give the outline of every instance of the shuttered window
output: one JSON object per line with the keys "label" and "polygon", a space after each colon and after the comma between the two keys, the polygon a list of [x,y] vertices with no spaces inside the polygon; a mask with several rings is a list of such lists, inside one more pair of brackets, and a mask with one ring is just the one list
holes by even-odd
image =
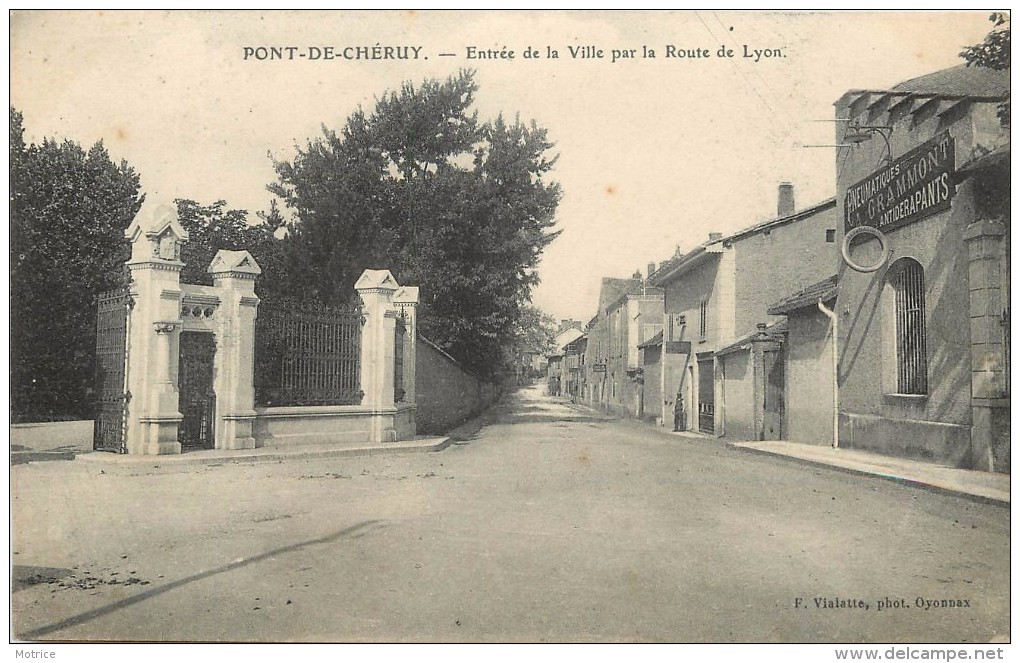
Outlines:
{"label": "shuttered window", "polygon": [[904,394],[927,394],[927,367],[925,333],[925,295],[923,268],[915,261],[907,259],[903,261],[903,267],[893,275],[892,284],[895,295],[896,349],[897,369],[897,392]]}

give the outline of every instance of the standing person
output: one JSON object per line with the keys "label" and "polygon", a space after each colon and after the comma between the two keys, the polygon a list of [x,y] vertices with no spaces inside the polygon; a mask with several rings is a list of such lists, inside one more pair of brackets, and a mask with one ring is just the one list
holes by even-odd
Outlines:
{"label": "standing person", "polygon": [[679,432],[686,429],[686,425],[682,391],[678,391],[675,398],[674,407],[674,432]]}

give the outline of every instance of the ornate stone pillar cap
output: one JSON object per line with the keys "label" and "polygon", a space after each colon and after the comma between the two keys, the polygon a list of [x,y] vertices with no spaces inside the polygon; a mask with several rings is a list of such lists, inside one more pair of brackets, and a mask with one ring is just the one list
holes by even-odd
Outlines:
{"label": "ornate stone pillar cap", "polygon": [[357,281],[355,285],[355,289],[360,291],[365,290],[378,290],[395,291],[400,287],[392,275],[389,270],[378,270],[366,269]]}
{"label": "ornate stone pillar cap", "polygon": [[180,264],[182,245],[189,239],[189,234],[179,223],[176,209],[169,205],[149,206],[145,204],[125,231],[125,236],[131,243],[131,264]]}
{"label": "ornate stone pillar cap", "polygon": [[393,302],[396,304],[417,304],[419,301],[419,286],[402,286],[397,289],[393,296]]}
{"label": "ornate stone pillar cap", "polygon": [[1006,231],[1005,226],[1001,221],[994,219],[979,219],[970,224],[965,230],[963,238],[967,241],[988,236],[1004,236]]}
{"label": "ornate stone pillar cap", "polygon": [[234,251],[221,249],[217,253],[208,268],[207,272],[213,275],[233,275],[241,277],[253,277],[261,274],[262,270],[249,252],[245,250]]}
{"label": "ornate stone pillar cap", "polygon": [[178,240],[185,241],[189,239],[189,233],[179,224],[176,207],[166,204],[155,205],[144,203],[129,226],[125,231],[125,238],[134,243],[140,234],[144,234],[151,238],[162,236],[169,227]]}

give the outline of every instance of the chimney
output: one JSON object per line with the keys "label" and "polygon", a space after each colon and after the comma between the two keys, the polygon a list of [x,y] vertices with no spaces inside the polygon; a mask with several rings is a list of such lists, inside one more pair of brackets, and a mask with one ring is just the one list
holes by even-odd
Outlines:
{"label": "chimney", "polygon": [[642,276],[640,270],[635,270],[634,274],[632,275],[632,279],[641,280]]}
{"label": "chimney", "polygon": [[786,182],[781,182],[778,187],[778,217],[780,218],[788,216],[794,213],[795,209],[794,189],[793,184]]}
{"label": "chimney", "polygon": [[723,236],[721,232],[712,232],[710,233],[709,234],[709,242],[721,240]]}
{"label": "chimney", "polygon": [[656,263],[654,262],[649,262],[647,266],[647,277],[650,278],[650,277],[655,271],[656,267]]}

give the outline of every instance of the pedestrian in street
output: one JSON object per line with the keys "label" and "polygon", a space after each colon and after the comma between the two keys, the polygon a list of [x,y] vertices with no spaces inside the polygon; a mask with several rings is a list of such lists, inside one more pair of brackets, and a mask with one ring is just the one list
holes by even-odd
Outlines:
{"label": "pedestrian in street", "polygon": [[678,392],[675,397],[674,410],[674,432],[679,432],[685,430],[686,426],[685,415],[682,392]]}

